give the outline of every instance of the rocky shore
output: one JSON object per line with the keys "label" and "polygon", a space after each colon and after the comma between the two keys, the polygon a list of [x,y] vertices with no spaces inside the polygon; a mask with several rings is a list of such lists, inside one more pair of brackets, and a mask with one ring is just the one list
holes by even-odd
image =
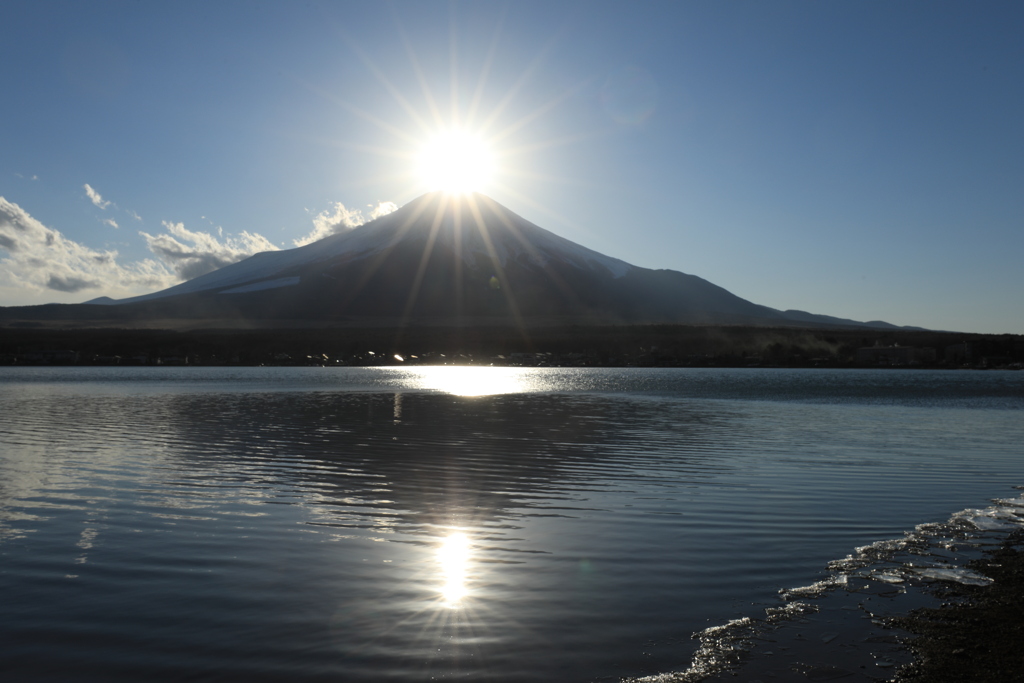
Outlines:
{"label": "rocky shore", "polygon": [[901,539],[877,542],[829,565],[833,573],[814,585],[781,591],[782,604],[764,606],[764,615],[737,620],[696,635],[701,643],[689,669],[632,679],[631,683],[792,683],[839,681],[843,683],[1000,683],[1024,681],[1024,498],[996,499],[990,508],[964,510],[943,524],[924,524]]}
{"label": "rocky shore", "polygon": [[937,589],[945,601],[941,607],[917,609],[907,616],[893,620],[894,625],[915,635],[907,644],[917,660],[901,671],[897,680],[901,683],[1001,683],[1024,680],[1024,549],[1024,531],[1014,531],[1000,547],[969,563],[970,568],[992,579],[993,583],[987,586],[945,585]]}

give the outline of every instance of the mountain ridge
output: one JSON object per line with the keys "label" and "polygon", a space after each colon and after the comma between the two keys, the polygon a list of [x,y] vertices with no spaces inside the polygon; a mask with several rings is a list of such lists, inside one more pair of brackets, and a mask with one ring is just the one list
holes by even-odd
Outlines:
{"label": "mountain ridge", "polygon": [[257,253],[236,263],[160,291],[120,300],[103,297],[81,304],[0,309],[0,322],[18,317],[54,320],[61,314],[80,320],[112,320],[130,324],[156,320],[227,320],[257,326],[281,319],[342,324],[389,320],[398,325],[508,323],[525,326],[555,321],[559,324],[722,324],[901,328],[881,321],[866,323],[796,310],[782,311],[750,302],[700,277],[672,270],[643,268],[579,245],[528,221],[485,195],[454,196],[439,192],[422,195],[393,212],[350,230],[292,249]]}

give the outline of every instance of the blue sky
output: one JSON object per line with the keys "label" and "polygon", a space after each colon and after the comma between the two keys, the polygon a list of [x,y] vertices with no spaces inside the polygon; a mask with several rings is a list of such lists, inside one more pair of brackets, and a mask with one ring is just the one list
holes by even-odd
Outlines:
{"label": "blue sky", "polygon": [[291,247],[325,228],[367,219],[388,202],[402,205],[428,189],[414,172],[416,149],[441,127],[462,126],[489,142],[496,157],[496,174],[483,191],[528,219],[573,241],[640,266],[693,273],[757,303],[858,319],[963,331],[1024,334],[1024,5],[1014,2],[391,2],[6,2],[0,72],[6,102],[0,110],[0,306],[142,294],[261,249]]}

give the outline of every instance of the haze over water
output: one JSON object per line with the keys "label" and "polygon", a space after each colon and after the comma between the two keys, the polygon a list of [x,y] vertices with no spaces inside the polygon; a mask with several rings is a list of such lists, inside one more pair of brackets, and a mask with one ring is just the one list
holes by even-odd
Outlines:
{"label": "haze over water", "polygon": [[1022,477],[1024,374],[996,372],[446,368],[40,369],[2,368],[0,377],[0,607],[0,673],[43,681],[90,676],[97,680],[461,680],[590,681],[686,669],[697,646],[692,633],[781,604],[777,591],[822,580],[826,564],[860,547],[1009,494]]}

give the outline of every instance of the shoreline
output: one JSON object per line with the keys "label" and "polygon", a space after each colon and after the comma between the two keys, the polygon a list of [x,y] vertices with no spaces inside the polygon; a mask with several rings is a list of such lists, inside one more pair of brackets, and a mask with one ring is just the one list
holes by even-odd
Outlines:
{"label": "shoreline", "polygon": [[623,326],[573,326],[524,329],[501,327],[414,327],[279,329],[65,329],[3,326],[0,322],[0,365],[261,366],[359,366],[452,365],[530,367],[710,367],[1004,369],[1024,369],[1024,336],[900,330],[777,328],[730,326],[641,325]]}
{"label": "shoreline", "polygon": [[[923,525],[903,539],[881,542],[858,550],[858,554],[829,564],[834,574],[812,586],[781,591],[781,605],[763,606],[762,617],[738,619],[693,635],[701,643],[690,666],[685,670],[625,679],[624,683],[795,683],[834,681],[846,683],[991,683],[1024,680],[1024,557],[1023,498],[997,501],[993,508],[958,512],[945,524]],[[1002,519],[1004,526],[990,523]]]}
{"label": "shoreline", "polygon": [[894,620],[894,625],[915,635],[906,644],[915,657],[915,662],[900,671],[896,680],[900,683],[980,683],[1024,680],[1024,534],[1024,530],[1016,530],[996,549],[986,552],[984,557],[970,562],[968,567],[994,580],[990,586],[944,586],[936,592],[945,600],[939,608],[922,608]]}

